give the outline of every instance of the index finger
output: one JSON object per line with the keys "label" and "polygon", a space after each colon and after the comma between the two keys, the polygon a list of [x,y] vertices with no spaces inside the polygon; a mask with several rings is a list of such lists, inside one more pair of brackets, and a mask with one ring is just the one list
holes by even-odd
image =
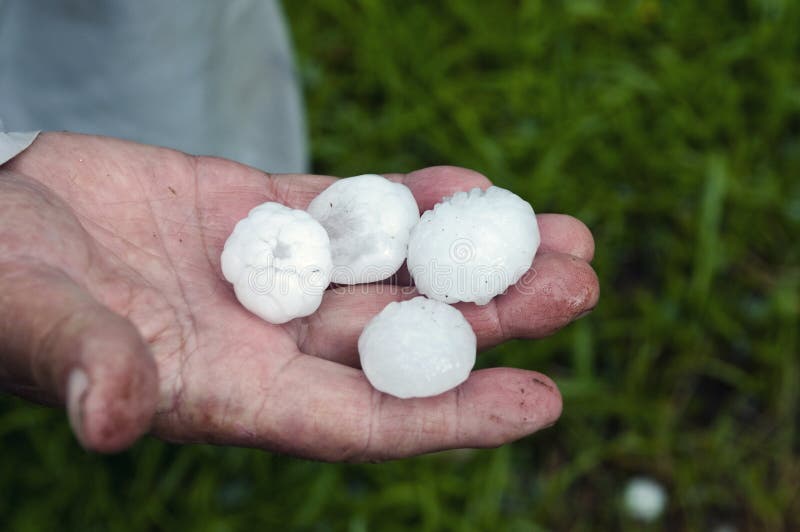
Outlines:
{"label": "index finger", "polygon": [[[485,189],[492,185],[491,180],[479,173],[468,169],[451,166],[435,166],[404,174],[384,174],[387,179],[404,184],[412,191],[421,212],[431,209],[444,198],[460,191],[466,191],[476,188]],[[571,216],[560,214],[537,214],[541,238],[539,253],[560,253],[569,254],[590,262],[594,254],[594,242],[591,232],[583,222]],[[274,176],[273,180],[283,199],[289,206],[304,209],[313,198],[334,182],[336,178],[326,176],[288,175]]]}

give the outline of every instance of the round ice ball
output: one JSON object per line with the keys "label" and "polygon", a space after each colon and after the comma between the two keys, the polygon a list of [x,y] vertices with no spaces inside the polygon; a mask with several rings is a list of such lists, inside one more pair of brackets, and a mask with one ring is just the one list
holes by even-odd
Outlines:
{"label": "round ice ball", "polygon": [[338,180],[323,191],[308,205],[308,212],[323,225],[330,237],[334,268],[331,278],[332,282],[342,284],[354,284],[374,282],[389,278],[399,269],[406,257],[410,231],[419,219],[419,211],[416,201],[408,187],[391,181],[379,175],[367,174]]}
{"label": "round ice ball", "polygon": [[667,496],[665,491],[661,484],[650,478],[644,477],[638,477],[630,480],[625,488],[624,497],[624,506],[629,515],[637,519],[644,521],[654,521],[662,514],[667,502]]}
{"label": "round ice ball", "polygon": [[418,291],[428,297],[449,303],[464,301],[483,305],[518,281],[531,266],[540,242],[540,236],[535,214],[530,204],[508,190],[493,186],[484,191],[476,188],[468,192],[459,192],[434,206],[434,210],[426,211],[412,231],[409,245],[407,265]]}
{"label": "round ice ball", "polygon": [[329,284],[332,267],[329,238],[323,227],[305,211],[293,209],[274,202],[268,202],[253,208],[246,217],[238,222],[225,244],[221,257],[221,266],[224,277],[233,284],[236,297],[244,307],[270,323],[281,324],[295,318],[310,315],[319,307],[324,293]]}
{"label": "round ice ball", "polygon": [[466,380],[475,362],[476,352],[476,337],[470,325],[458,310],[449,305],[422,297],[417,297],[407,301],[390,303],[367,324],[359,339],[358,346],[362,369],[370,382],[376,389],[400,398],[423,397],[438,395],[458,385]]}

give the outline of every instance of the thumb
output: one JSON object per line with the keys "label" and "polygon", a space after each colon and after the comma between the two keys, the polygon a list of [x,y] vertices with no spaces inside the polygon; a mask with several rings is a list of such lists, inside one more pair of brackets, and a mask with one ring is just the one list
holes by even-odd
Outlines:
{"label": "thumb", "polygon": [[149,428],[158,401],[158,382],[156,366],[148,348],[133,324],[102,305],[63,272],[54,268],[26,263],[0,263],[0,386],[24,396],[66,405],[71,425],[78,440],[87,449],[108,452],[120,450],[130,445]]}

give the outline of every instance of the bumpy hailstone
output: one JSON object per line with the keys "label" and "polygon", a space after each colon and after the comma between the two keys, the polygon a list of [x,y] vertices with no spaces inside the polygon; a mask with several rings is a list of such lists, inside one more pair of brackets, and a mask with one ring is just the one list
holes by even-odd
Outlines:
{"label": "bumpy hailstone", "polygon": [[294,318],[310,315],[319,307],[324,292],[329,284],[332,267],[329,238],[324,228],[306,212],[289,208],[281,204],[269,202],[253,208],[246,218],[239,221],[225,244],[220,260],[224,277],[233,284],[236,297],[244,307],[268,322],[276,324],[284,323]]}
{"label": "bumpy hailstone", "polygon": [[456,386],[466,380],[475,362],[476,352],[476,337],[470,325],[458,310],[446,304],[422,297],[417,297],[408,301],[391,303],[370,321],[359,338],[358,346],[362,368],[369,381],[376,389],[400,398],[423,397],[438,395]]}
{"label": "bumpy hailstone", "polygon": [[540,242],[540,237],[535,214],[530,204],[508,190],[493,186],[484,191],[476,188],[468,192],[459,192],[436,205],[433,210],[425,212],[411,234],[408,253],[408,267],[418,291],[428,297],[449,303],[464,301],[483,305],[518,281],[530,267]]}
{"label": "bumpy hailstone", "polygon": [[369,174],[337,180],[313,200],[307,211],[324,226],[330,237],[334,267],[331,280],[340,284],[355,284],[379,281],[390,277],[399,269],[406,257],[410,230],[419,220],[418,206],[410,190],[404,185],[392,182],[380,176]]}

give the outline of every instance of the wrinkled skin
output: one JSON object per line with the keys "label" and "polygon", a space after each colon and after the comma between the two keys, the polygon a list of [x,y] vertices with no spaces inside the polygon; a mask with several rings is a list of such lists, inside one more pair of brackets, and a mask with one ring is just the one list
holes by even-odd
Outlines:
{"label": "wrinkled skin", "polygon": [[[175,151],[105,138],[52,132],[41,136],[28,150],[0,168],[0,388],[40,402],[66,406],[78,439],[88,450],[113,451],[127,447],[146,431],[170,441],[249,446],[325,460],[383,460],[449,448],[498,446],[555,423],[561,412],[561,396],[552,381],[539,373],[504,367],[477,371],[459,388],[433,398],[401,400],[374,391],[358,368],[357,338],[365,323],[390,301],[415,296],[413,289],[384,284],[364,285],[348,291],[329,289],[317,314],[282,325],[267,324],[242,309],[220,272],[219,253],[235,223],[259,202],[276,201],[303,209],[333,178],[307,175],[272,176],[226,160],[190,156]],[[543,242],[531,271],[516,286],[487,306],[459,305],[476,332],[480,348],[512,338],[534,338],[550,334],[595,306],[598,295],[597,277],[589,265],[595,245],[585,225],[563,214],[539,217]],[[456,191],[488,186],[490,181],[475,172],[451,167],[437,167],[389,177],[409,185],[423,210]]]}

